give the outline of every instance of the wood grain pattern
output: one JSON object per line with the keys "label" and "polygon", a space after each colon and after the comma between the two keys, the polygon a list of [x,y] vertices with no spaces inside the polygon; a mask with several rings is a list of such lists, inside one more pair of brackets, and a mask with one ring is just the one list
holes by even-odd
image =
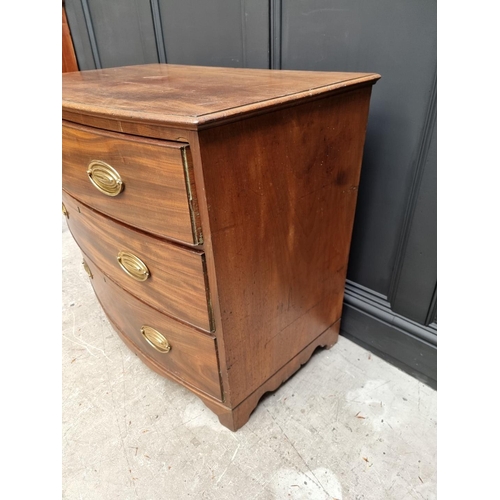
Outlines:
{"label": "wood grain pattern", "polygon": [[[84,258],[93,275],[91,283],[105,313],[116,330],[127,339],[127,345],[134,351],[149,359],[157,365],[157,370],[164,375],[173,376],[180,381],[221,400],[221,391],[215,341],[213,337],[199,332],[162,314],[136,299],[104,276],[89,256],[84,254]],[[165,336],[171,345],[171,350],[167,353],[160,353],[150,346],[143,338],[140,331],[144,325],[153,327]]]}
{"label": "wood grain pattern", "polygon": [[63,113],[67,119],[62,124],[81,124],[92,128],[121,133],[140,137],[191,143],[191,141],[185,141],[189,134],[195,134],[195,132],[187,129],[172,127],[167,128],[161,125],[151,124],[136,122],[128,122],[107,117],[100,117],[67,111]]}
{"label": "wood grain pattern", "polygon": [[[324,347],[329,349],[337,342],[339,333],[340,320],[314,340],[264,383],[241,403],[234,408],[221,408],[215,405],[212,409],[218,416],[221,423],[230,430],[235,431],[242,427],[249,419],[263,395],[276,390],[308,361],[318,347]],[[205,402],[206,405],[210,407],[210,402]]]}
{"label": "wood grain pattern", "polygon": [[[316,346],[330,346],[337,340],[368,114],[371,87],[380,75],[183,67],[172,65],[147,65],[90,72],[65,79],[63,117],[94,127],[90,129],[66,123],[66,134],[74,134],[63,144],[68,164],[81,163],[82,155],[95,146],[104,154],[110,149],[116,153],[115,161],[103,160],[126,169],[153,192],[154,203],[143,204],[126,197],[127,189],[114,200],[91,198],[73,174],[63,171],[63,185],[93,208],[119,219],[118,203],[122,199],[129,227],[100,214],[66,194],[62,196],[70,213],[68,223],[79,245],[114,286],[125,288],[104,309],[114,316],[130,303],[128,292],[159,314],[165,313],[213,334],[216,345],[220,391],[202,389],[196,379],[186,383],[219,417],[222,424],[235,431],[245,423],[263,394],[276,388],[310,358]],[[169,242],[173,231],[159,232],[150,222],[156,217],[165,224],[166,216],[154,213],[164,210],[163,188],[155,191],[155,179],[165,172],[156,162],[167,151],[176,159],[185,146],[189,169],[184,179],[184,195],[192,191],[191,214],[196,214],[194,227],[203,229],[203,243],[196,249]],[[120,249],[134,253],[151,268],[151,280],[131,283],[118,266],[115,256]],[[124,339],[156,372],[165,373],[159,361],[138,349],[120,325],[114,324]],[[123,158],[133,157],[140,168],[132,169]],[[133,306],[129,322],[136,321]],[[184,235],[178,242],[191,243]],[[99,127],[121,133],[102,132]]]}
{"label": "wood grain pattern", "polygon": [[75,53],[69,25],[68,24],[64,3],[63,1],[62,10],[62,73],[78,71],[78,66]]}
{"label": "wood grain pattern", "polygon": [[[210,312],[207,300],[207,292],[203,252],[181,248],[127,227],[99,214],[70,196],[63,191],[63,201],[69,213],[68,224],[74,238],[83,252],[90,257],[103,273],[133,295],[139,298],[161,312],[177,318],[207,331],[211,330]],[[148,267],[151,275],[146,281],[140,282],[127,275],[119,266],[117,256],[120,251],[130,252],[140,258]]]}
{"label": "wood grain pattern", "polygon": [[[98,210],[116,219],[160,236],[196,245],[202,240],[196,201],[190,200],[188,196],[186,175],[184,163],[189,174],[191,167],[189,149],[186,144],[142,139],[122,134],[116,134],[65,123],[63,127],[63,188],[80,200]],[[117,197],[110,197],[98,191],[92,184],[87,175],[87,167],[91,160],[102,160],[116,169],[122,178],[125,188]],[[196,187],[189,185],[189,191],[196,197]]]}
{"label": "wood grain pattern", "polygon": [[110,118],[126,122],[159,123],[181,128],[200,129],[222,120],[235,119],[247,114],[291,104],[331,92],[338,92],[361,85],[371,85],[381,76],[371,73],[344,73],[249,69],[223,68],[158,64],[151,64],[89,71],[66,75],[63,79],[63,118],[67,118],[66,112]]}
{"label": "wood grain pattern", "polygon": [[338,320],[341,315],[344,287],[371,89],[366,88],[200,132],[200,148],[207,207],[201,217],[209,219],[210,234],[205,243],[209,271],[216,275],[217,296],[213,301],[218,330],[224,341],[220,345],[221,365],[228,375],[226,399],[234,408],[314,339]]}

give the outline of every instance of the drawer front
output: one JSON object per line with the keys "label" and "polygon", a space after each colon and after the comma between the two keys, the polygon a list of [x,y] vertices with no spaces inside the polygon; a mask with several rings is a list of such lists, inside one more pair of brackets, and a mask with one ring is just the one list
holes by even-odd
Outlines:
{"label": "drawer front", "polygon": [[211,331],[211,324],[206,281],[206,272],[203,252],[182,248],[138,231],[132,229],[96,212],[63,191],[63,201],[67,214],[67,222],[74,238],[83,252],[90,257],[103,273],[133,295],[161,312],[175,317],[206,330]]}
{"label": "drawer front", "polygon": [[62,182],[65,190],[88,205],[118,220],[162,237],[170,238],[190,244],[200,244],[202,240],[193,179],[189,147],[184,143],[150,140],[128,135],[101,131],[96,129],[63,123],[63,161]]}
{"label": "drawer front", "polygon": [[84,254],[83,258],[92,277],[91,284],[105,312],[115,329],[127,340],[127,344],[154,363],[162,374],[170,374],[202,391],[221,400],[221,390],[215,340],[212,336],[201,333],[160,313],[136,299],[104,276],[90,258]]}

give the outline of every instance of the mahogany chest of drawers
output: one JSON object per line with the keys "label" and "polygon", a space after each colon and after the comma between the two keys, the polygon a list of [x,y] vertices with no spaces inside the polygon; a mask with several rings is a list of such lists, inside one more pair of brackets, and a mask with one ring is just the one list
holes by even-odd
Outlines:
{"label": "mahogany chest of drawers", "polygon": [[373,74],[236,69],[154,64],[63,74],[63,209],[70,229],[83,254],[84,264],[103,309],[120,337],[149,367],[194,391],[228,428],[235,430],[244,425],[263,393],[274,390],[304,364],[318,346],[331,347],[337,340],[371,90],[379,75]]}

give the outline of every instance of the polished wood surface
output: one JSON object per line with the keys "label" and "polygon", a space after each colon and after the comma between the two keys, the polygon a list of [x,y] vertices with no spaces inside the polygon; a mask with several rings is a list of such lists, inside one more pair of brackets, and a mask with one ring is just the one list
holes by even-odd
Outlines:
{"label": "polished wood surface", "polygon": [[157,123],[193,129],[198,129],[224,120],[237,118],[247,114],[295,103],[332,92],[339,92],[362,85],[371,85],[381,76],[371,73],[343,73],[253,69],[221,68],[157,64],[149,64],[83,72],[72,74],[63,79],[63,119],[74,113],[104,117],[129,122]]}
{"label": "polished wood surface", "polygon": [[[235,431],[242,427],[248,420],[251,414],[255,409],[263,395],[276,390],[308,361],[318,347],[323,347],[329,349],[337,342],[340,328],[340,319],[321,335],[315,339],[260,386],[240,404],[231,409],[227,409],[216,407],[212,409],[218,416],[220,421],[223,425],[231,430]],[[209,406],[209,402],[204,402]]]}
{"label": "polished wood surface", "polygon": [[[379,78],[379,74],[305,72],[189,67],[172,65],[149,65],[84,72],[63,79],[63,114],[65,125],[63,187],[76,197],[62,195],[69,212],[68,224],[81,248],[116,289],[115,300],[100,301],[123,340],[154,370],[180,380],[202,399],[226,427],[235,430],[244,425],[264,392],[273,391],[307,361],[317,346],[331,346],[337,341],[372,84]],[[216,351],[218,390],[212,368],[209,375],[211,390],[195,368],[192,381],[187,375],[162,369],[161,355],[145,353],[138,338],[139,311],[131,302],[160,315],[152,327],[161,330],[161,317],[213,341]],[[94,151],[115,156],[99,158],[123,172],[126,189],[114,199],[99,194],[86,178],[86,166]],[[119,250],[129,251],[143,260],[151,270],[151,278],[139,283],[126,276],[115,261]],[[190,202],[179,212],[191,216],[188,224],[168,215],[170,196],[164,196],[173,175],[177,192]],[[129,323],[136,322],[131,334],[117,320],[126,308]],[[185,151],[188,171],[179,169],[179,152]],[[136,184],[142,186],[140,201],[132,196]]]}
{"label": "polished wood surface", "polygon": [[[174,375],[177,379],[193,386],[206,393],[219,399],[221,398],[221,391],[215,341],[213,337],[199,332],[164,315],[133,297],[104,276],[89,256],[84,254],[84,258],[92,273],[93,277],[90,281],[103,308],[114,328],[127,338],[128,344],[134,352],[140,352],[142,356],[150,359],[158,366],[157,370],[164,375]],[[167,353],[160,353],[148,344],[144,339],[141,333],[141,328],[145,325],[150,326],[156,329],[166,337],[171,346],[171,350]]]}
{"label": "polished wood surface", "polygon": [[[90,257],[103,273],[133,295],[146,302],[159,311],[206,330],[211,331],[209,307],[207,301],[207,292],[203,252],[187,249],[172,245],[118,223],[98,213],[63,192],[63,200],[69,215],[67,222],[75,240],[83,252]],[[117,262],[117,256],[120,251],[130,252],[140,258],[150,270],[150,277],[145,281],[138,281],[126,274]]]}
{"label": "polished wood surface", "polygon": [[238,405],[307,345],[341,318],[344,287],[359,179],[371,89],[365,88],[200,132],[199,139],[210,236],[206,242],[208,264],[213,267],[218,292],[213,302],[218,320],[216,331],[222,332],[221,355],[228,374],[226,400],[233,406]]}
{"label": "polished wood surface", "polygon": [[[189,177],[192,167],[190,161],[191,157],[188,146],[182,143],[142,139],[123,134],[117,134],[65,123],[63,127],[63,188],[80,200],[98,210],[120,221],[130,224],[157,235],[188,243],[195,244],[202,240],[196,199],[189,199],[197,196],[195,186],[190,184],[188,193],[184,163]],[[112,166],[120,175],[124,183],[124,191],[115,197],[106,196],[93,186],[87,174],[87,167],[92,160],[101,160]]]}
{"label": "polished wood surface", "polygon": [[69,25],[68,24],[64,3],[63,1],[62,10],[62,73],[78,71],[78,66],[75,53]]}

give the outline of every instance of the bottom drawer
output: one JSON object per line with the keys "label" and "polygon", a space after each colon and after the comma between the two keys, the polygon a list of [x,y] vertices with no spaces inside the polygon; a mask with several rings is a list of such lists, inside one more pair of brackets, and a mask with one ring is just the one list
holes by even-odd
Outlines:
{"label": "bottom drawer", "polygon": [[141,302],[103,275],[94,263],[84,254],[84,261],[87,265],[92,285],[104,311],[114,328],[128,341],[127,345],[152,362],[157,367],[159,372],[167,376],[172,375],[182,383],[183,382],[220,400],[222,399],[215,340],[212,336],[201,333],[190,327],[170,318]]}

